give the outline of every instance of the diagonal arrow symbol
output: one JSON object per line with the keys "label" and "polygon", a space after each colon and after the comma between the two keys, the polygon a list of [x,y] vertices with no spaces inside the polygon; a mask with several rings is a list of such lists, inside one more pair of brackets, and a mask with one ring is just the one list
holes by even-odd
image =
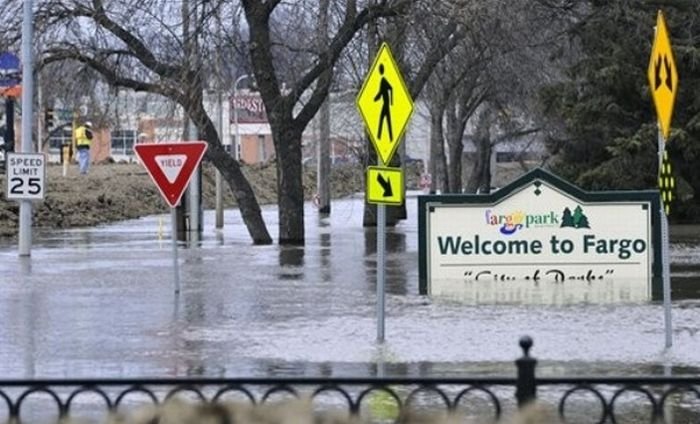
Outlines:
{"label": "diagonal arrow symbol", "polygon": [[377,176],[377,180],[384,190],[383,197],[392,197],[393,193],[390,180],[388,177],[385,180],[382,174],[378,174]]}

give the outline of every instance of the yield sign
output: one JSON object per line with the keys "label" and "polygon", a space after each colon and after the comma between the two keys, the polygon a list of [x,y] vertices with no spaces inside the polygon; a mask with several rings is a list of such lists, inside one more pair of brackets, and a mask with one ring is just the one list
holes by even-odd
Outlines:
{"label": "yield sign", "polygon": [[647,75],[656,109],[658,120],[664,140],[667,140],[670,132],[671,122],[675,100],[678,89],[678,75],[670,41],[669,34],[663,14],[660,10],[657,17],[656,34],[653,45]]}
{"label": "yield sign", "polygon": [[388,164],[398,147],[413,111],[413,101],[389,47],[386,43],[382,43],[374,62],[368,73],[356,100],[357,107],[364,121],[369,136],[382,163]]}
{"label": "yield sign", "polygon": [[145,167],[167,203],[172,207],[176,207],[195,170],[200,163],[208,145],[200,140],[196,142],[185,142],[150,144],[139,144],[134,146],[135,153]]}

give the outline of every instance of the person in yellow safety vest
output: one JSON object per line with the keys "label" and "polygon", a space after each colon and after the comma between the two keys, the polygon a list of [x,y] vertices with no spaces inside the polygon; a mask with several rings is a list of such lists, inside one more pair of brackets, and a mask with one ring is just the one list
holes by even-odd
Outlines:
{"label": "person in yellow safety vest", "polygon": [[75,133],[76,146],[78,159],[80,174],[83,175],[87,175],[90,162],[90,146],[93,136],[92,129],[92,125],[90,121],[86,121],[85,124],[76,128]]}

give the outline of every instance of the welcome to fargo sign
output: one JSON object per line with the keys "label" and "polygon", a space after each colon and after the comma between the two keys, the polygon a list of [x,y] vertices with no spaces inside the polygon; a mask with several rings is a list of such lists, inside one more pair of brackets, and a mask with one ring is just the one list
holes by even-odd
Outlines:
{"label": "welcome to fargo sign", "polygon": [[646,285],[654,298],[660,293],[659,281],[661,260],[658,191],[585,192],[565,181],[541,169],[537,169],[488,196],[473,195],[419,196],[419,277],[421,294],[438,294],[443,285],[454,289],[455,283],[502,282],[513,281],[577,283],[626,280],[632,279]]}

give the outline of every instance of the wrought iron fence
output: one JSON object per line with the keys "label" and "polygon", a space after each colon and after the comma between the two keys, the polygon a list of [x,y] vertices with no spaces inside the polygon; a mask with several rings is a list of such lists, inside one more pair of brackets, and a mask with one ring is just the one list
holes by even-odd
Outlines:
{"label": "wrought iron fence", "polygon": [[[682,410],[683,422],[700,422],[700,377],[602,377],[536,378],[537,360],[529,354],[533,342],[528,336],[519,340],[523,353],[515,362],[516,377],[508,378],[439,378],[419,377],[393,378],[191,378],[137,379],[0,380],[0,412],[4,409],[8,422],[30,422],[24,418],[30,411],[29,400],[39,395],[44,398],[42,409],[48,407],[47,402],[54,405],[58,418],[71,418],[75,404],[88,395],[93,405],[108,413],[121,411],[130,398],[137,396],[155,405],[159,405],[174,397],[182,395],[203,403],[216,404],[230,399],[231,394],[254,405],[263,404],[280,397],[294,397],[308,396],[312,402],[323,395],[333,395],[336,400],[335,407],[341,406],[351,415],[357,415],[380,394],[389,402],[393,404],[397,419],[430,403],[433,410],[437,404],[444,412],[453,413],[459,409],[470,410],[469,402],[479,397],[482,409],[485,403],[495,421],[502,418],[506,404],[522,407],[534,401],[553,403],[562,421],[568,422],[572,404],[584,397],[583,415],[591,422],[618,422],[621,416],[636,422],[649,422],[670,421],[667,411]],[[628,409],[621,414],[619,405],[624,402]]]}

